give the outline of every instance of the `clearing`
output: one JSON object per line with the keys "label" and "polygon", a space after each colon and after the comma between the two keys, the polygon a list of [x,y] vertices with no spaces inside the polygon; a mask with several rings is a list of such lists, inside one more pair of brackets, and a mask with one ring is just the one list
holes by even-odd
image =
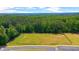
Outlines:
{"label": "clearing", "polygon": [[43,34],[39,33],[29,33],[31,34],[26,33],[22,33],[21,35],[17,37],[12,41],[7,44],[9,46],[14,46],[27,45],[79,45],[79,34],[74,34],[76,33],[72,34],[74,33],[67,33],[59,34],[55,34],[41,33]]}

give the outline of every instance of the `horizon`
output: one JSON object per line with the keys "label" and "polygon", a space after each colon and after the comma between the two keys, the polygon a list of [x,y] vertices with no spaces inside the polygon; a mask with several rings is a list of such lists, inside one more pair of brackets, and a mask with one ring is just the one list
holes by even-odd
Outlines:
{"label": "horizon", "polygon": [[75,13],[79,12],[79,2],[78,4],[79,1],[77,0],[59,0],[61,1],[57,0],[35,0],[37,1],[31,0],[14,0],[16,1],[12,0],[2,0],[0,3],[0,13]]}
{"label": "horizon", "polygon": [[44,8],[36,7],[7,7],[4,9],[0,10],[0,13],[79,13],[79,7],[42,7]]}

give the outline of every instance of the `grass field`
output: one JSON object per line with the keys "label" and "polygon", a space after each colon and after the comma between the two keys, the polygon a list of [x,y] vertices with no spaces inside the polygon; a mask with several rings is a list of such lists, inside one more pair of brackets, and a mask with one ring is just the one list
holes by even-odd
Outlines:
{"label": "grass field", "polygon": [[35,34],[37,33],[33,34],[35,33],[31,34],[26,34],[28,33],[24,34],[25,33],[21,34],[21,35],[17,37],[12,41],[7,44],[9,46],[15,46],[19,45],[17,46],[22,45],[79,45],[79,34],[63,33],[65,34],[37,34],[39,33]]}
{"label": "grass field", "polygon": [[72,45],[79,45],[79,34],[65,34],[69,39],[72,43]]}

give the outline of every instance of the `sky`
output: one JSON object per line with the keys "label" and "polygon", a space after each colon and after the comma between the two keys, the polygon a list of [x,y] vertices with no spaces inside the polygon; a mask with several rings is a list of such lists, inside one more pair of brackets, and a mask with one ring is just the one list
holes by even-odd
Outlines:
{"label": "sky", "polygon": [[0,13],[62,13],[75,12],[79,12],[79,0],[1,0],[0,3]]}

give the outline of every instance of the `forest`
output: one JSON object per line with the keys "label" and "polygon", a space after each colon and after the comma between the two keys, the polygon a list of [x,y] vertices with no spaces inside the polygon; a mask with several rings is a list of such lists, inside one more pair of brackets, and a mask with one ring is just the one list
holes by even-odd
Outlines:
{"label": "forest", "polygon": [[27,16],[23,16],[9,15],[0,15],[0,45],[6,45],[7,41],[8,42],[22,33],[79,33],[79,15],[37,15]]}

